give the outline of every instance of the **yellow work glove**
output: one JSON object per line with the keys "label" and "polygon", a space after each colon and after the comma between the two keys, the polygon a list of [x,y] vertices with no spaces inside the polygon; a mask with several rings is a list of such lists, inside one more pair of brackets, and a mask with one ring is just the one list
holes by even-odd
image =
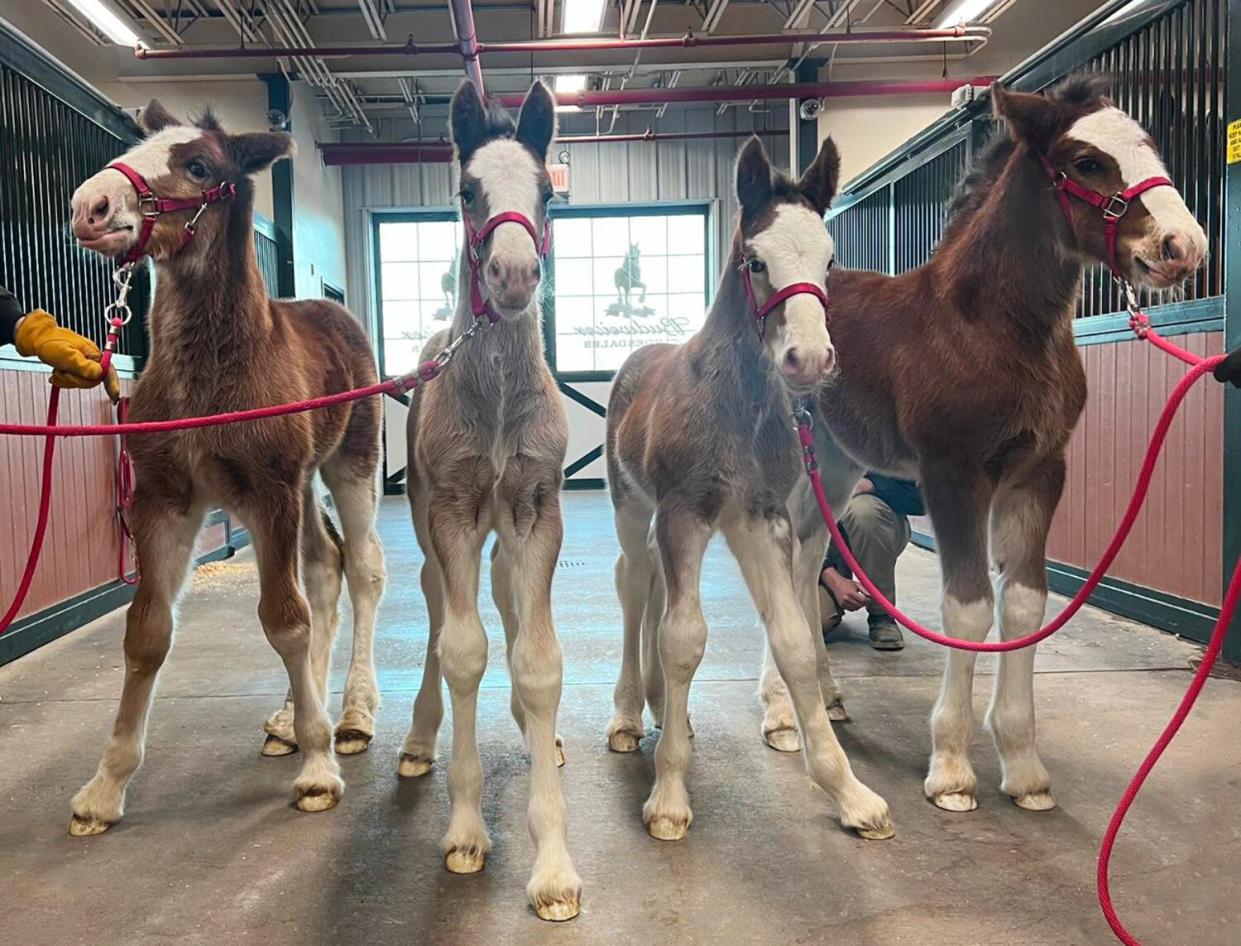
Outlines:
{"label": "yellow work glove", "polygon": [[119,382],[114,368],[110,368],[106,380],[103,375],[100,350],[92,341],[77,333],[59,326],[51,315],[41,310],[36,310],[22,319],[16,331],[15,345],[21,355],[36,358],[53,368],[51,383],[62,388],[91,388],[103,381],[108,396],[115,402],[120,398]]}

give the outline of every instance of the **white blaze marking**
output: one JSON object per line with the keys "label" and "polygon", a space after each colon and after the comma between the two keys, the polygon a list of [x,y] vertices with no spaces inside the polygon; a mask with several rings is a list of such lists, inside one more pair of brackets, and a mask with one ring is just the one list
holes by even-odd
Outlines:
{"label": "white blaze marking", "polygon": [[[521,213],[537,225],[542,204],[539,186],[539,165],[527,149],[513,139],[500,139],[484,145],[472,156],[465,170],[478,181],[485,195],[489,216],[507,212]],[[516,224],[501,224],[494,232],[491,239],[492,253],[506,256],[524,253],[537,257],[538,251],[526,229]]]}
{"label": "white blaze marking", "polygon": [[[833,242],[821,218],[805,206],[798,204],[781,204],[776,209],[770,226],[747,240],[750,250],[767,265],[766,277],[772,292],[797,282],[807,282],[823,288],[834,250]],[[807,293],[790,297],[784,304],[785,324],[782,338],[774,339],[779,361],[788,348],[825,352],[830,345],[823,308],[817,299]]]}
{"label": "white blaze marking", "polygon": [[[1091,113],[1077,120],[1067,133],[1068,137],[1092,145],[1116,160],[1123,183],[1126,188],[1152,177],[1168,177],[1168,172],[1158,153],[1148,144],[1146,132],[1135,120],[1118,108],[1108,107]],[[1178,191],[1173,187],[1164,186],[1151,189],[1139,197],[1164,235],[1179,234],[1188,236],[1202,254],[1206,252],[1206,237],[1201,227],[1186,206]]]}

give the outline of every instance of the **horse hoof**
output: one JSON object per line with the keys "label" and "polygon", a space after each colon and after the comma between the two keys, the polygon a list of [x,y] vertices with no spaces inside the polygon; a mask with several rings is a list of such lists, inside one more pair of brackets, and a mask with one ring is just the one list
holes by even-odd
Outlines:
{"label": "horse hoof", "polygon": [[346,730],[335,733],[335,750],[338,755],[351,755],[367,752],[373,736],[356,730]]}
{"label": "horse hoof", "polygon": [[639,749],[640,737],[628,731],[618,730],[608,735],[608,746],[611,751],[619,753],[631,753]]}
{"label": "horse hoof", "polygon": [[648,825],[648,833],[657,840],[670,841],[677,841],[683,839],[688,831],[688,823],[665,816],[653,817]]}
{"label": "horse hoof", "polygon": [[472,874],[484,870],[486,857],[484,853],[472,850],[453,850],[446,853],[444,860],[446,869],[455,874]]}
{"label": "horse hoof", "polygon": [[76,837],[88,837],[100,835],[110,829],[113,823],[74,814],[69,825],[69,834]]}
{"label": "horse hoof", "polygon": [[556,766],[560,768],[565,766],[566,762],[563,739],[557,734],[555,742],[555,756]]}
{"label": "horse hoof", "polygon": [[894,837],[895,833],[894,828],[889,824],[885,824],[877,827],[858,827],[854,829],[860,838],[867,840],[886,840]]}
{"label": "horse hoof", "polygon": [[934,796],[931,801],[940,809],[952,812],[969,812],[977,809],[977,799],[971,794],[951,792]]}
{"label": "horse hoof", "polygon": [[570,920],[580,915],[580,897],[574,897],[537,905],[535,914],[542,920],[554,922],[562,922]]}
{"label": "horse hoof", "polygon": [[274,735],[268,734],[260,754],[266,757],[280,757],[289,755],[298,752],[298,746],[293,742],[287,741]]}
{"label": "horse hoof", "polygon": [[432,770],[433,760],[427,758],[406,753],[401,753],[398,768],[398,776],[406,778],[414,778],[424,776]]}
{"label": "horse hoof", "polygon": [[826,707],[826,712],[829,720],[839,722],[845,722],[849,721],[849,715],[842,701],[837,701]]}
{"label": "horse hoof", "polygon": [[313,789],[297,797],[296,807],[302,812],[313,813],[329,810],[337,805],[339,798],[333,791],[326,789]]}
{"label": "horse hoof", "polygon": [[794,753],[800,751],[801,743],[799,735],[796,729],[782,728],[764,732],[763,736],[764,740],[769,747],[779,752]]}
{"label": "horse hoof", "polygon": [[1030,811],[1043,811],[1050,810],[1056,807],[1055,798],[1048,792],[1036,792],[1013,797],[1013,802],[1020,808]]}

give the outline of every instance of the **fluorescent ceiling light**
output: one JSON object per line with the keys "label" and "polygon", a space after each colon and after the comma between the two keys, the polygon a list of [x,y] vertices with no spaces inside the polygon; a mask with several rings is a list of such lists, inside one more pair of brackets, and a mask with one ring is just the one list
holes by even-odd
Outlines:
{"label": "fluorescent ceiling light", "polygon": [[69,0],[72,6],[85,16],[89,22],[114,43],[125,46],[146,46],[138,34],[115,13],[100,0]]}
{"label": "fluorescent ceiling light", "polygon": [[[587,74],[559,74],[554,77],[554,91],[558,94],[572,94],[586,90],[588,78]],[[556,112],[576,112],[581,110],[578,106],[556,104]]]}
{"label": "fluorescent ceiling light", "polygon": [[562,34],[571,34],[595,33],[600,30],[605,6],[605,0],[563,0]]}
{"label": "fluorescent ceiling light", "polygon": [[999,0],[960,0],[951,6],[935,26],[939,28],[949,28],[966,24],[976,21],[983,13],[996,4]]}

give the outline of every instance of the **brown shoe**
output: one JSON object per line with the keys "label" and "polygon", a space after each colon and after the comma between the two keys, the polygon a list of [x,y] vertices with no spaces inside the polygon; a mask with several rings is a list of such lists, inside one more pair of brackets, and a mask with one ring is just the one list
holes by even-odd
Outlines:
{"label": "brown shoe", "polygon": [[870,625],[869,630],[869,637],[873,649],[881,651],[899,651],[905,646],[901,629],[893,622],[883,622]]}

